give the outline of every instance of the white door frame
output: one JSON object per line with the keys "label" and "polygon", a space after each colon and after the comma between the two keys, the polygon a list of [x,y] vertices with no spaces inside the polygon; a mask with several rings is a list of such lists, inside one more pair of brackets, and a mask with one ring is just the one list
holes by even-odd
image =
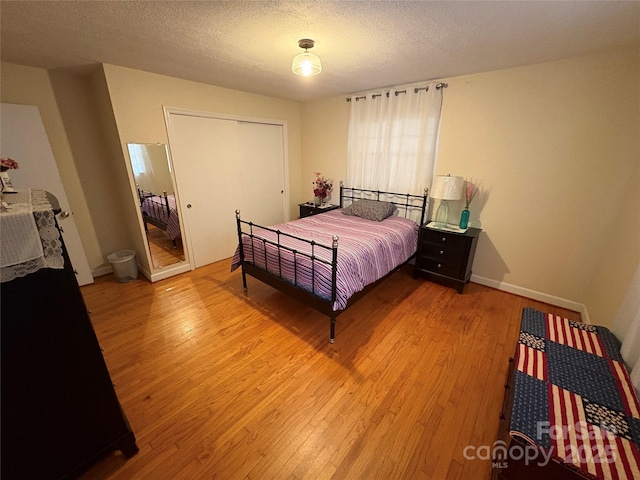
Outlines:
{"label": "white door frame", "polygon": [[56,217],[79,286],[93,283],[93,278],[67,196],[43,121],[38,106],[1,103],[0,108],[2,115],[2,155],[11,157],[20,163],[20,168],[11,172],[14,184],[18,189],[34,188],[43,189],[55,195],[64,214]]}
{"label": "white door frame", "polygon": [[[227,114],[196,110],[178,107],[163,106],[166,127],[167,131],[169,155],[173,160],[173,153],[171,149],[171,115],[178,115],[226,120],[231,120],[241,122],[274,125],[282,126],[283,144],[284,177],[283,214],[285,221],[290,221],[289,194],[289,169],[288,146],[288,129],[286,120],[268,119],[266,118]],[[183,231],[184,238],[189,246],[186,250],[188,260],[192,270],[196,268],[192,253],[190,232],[185,228]],[[180,193],[176,187],[176,199],[180,218],[186,218],[181,210],[181,204],[179,200]],[[173,173],[174,182],[177,186],[179,173],[175,168],[175,164],[172,164],[174,168]]]}

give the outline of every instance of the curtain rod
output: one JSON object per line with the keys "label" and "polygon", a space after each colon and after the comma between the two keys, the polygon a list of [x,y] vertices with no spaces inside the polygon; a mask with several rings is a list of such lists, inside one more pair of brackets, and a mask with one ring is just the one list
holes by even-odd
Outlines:
{"label": "curtain rod", "polygon": [[[435,84],[435,88],[438,90],[445,88],[448,88],[448,84],[443,82]],[[417,93],[422,90],[428,91],[429,85],[424,87],[417,87],[413,89],[414,93]],[[397,96],[401,93],[405,93],[408,91],[406,90],[397,90],[393,93]],[[366,99],[366,95],[362,96],[356,96],[354,100],[358,101],[362,99]],[[374,99],[383,95],[382,92],[378,94],[373,94],[372,97]],[[347,97],[345,101],[349,102],[351,101],[351,97]],[[386,92],[386,96],[389,97],[389,92]]]}

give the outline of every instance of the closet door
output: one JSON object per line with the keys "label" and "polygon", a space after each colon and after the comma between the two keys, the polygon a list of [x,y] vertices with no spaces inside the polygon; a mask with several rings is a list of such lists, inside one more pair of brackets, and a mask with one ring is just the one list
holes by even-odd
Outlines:
{"label": "closet door", "polygon": [[239,203],[240,196],[239,181],[239,170],[238,131],[236,122],[212,118],[183,115],[171,115],[170,143],[176,180],[191,257],[196,268],[231,256],[233,252],[229,253],[230,245],[237,243],[237,239],[229,225],[234,226],[234,210]]}
{"label": "closet door", "polygon": [[285,218],[284,195],[284,149],[282,125],[273,125],[193,115],[169,113],[169,139],[189,249],[194,269],[232,256],[237,245],[235,210],[240,209],[243,217],[256,223],[267,224],[281,223]]}
{"label": "closet door", "polygon": [[239,207],[242,218],[266,226],[282,223],[286,216],[286,207],[284,199],[284,180],[285,176],[284,155],[283,130],[281,125],[240,122],[238,123],[240,143],[239,147],[241,170],[240,178],[241,196]]}

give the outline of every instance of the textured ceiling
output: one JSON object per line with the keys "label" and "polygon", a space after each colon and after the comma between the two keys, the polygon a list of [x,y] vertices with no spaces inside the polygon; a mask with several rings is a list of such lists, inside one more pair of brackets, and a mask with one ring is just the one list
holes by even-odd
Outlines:
{"label": "textured ceiling", "polygon": [[[173,1],[16,1],[0,1],[1,61],[52,69],[67,69],[83,72],[100,63],[108,63],[260,94],[300,101],[369,90],[377,88],[570,58],[640,44],[640,2],[601,2],[597,1],[551,2],[524,1],[501,2],[359,1],[225,1],[203,2]],[[312,51],[322,59],[323,71],[319,76],[307,78],[291,74],[291,59],[302,50],[296,45],[299,38],[313,38],[317,44]]]}

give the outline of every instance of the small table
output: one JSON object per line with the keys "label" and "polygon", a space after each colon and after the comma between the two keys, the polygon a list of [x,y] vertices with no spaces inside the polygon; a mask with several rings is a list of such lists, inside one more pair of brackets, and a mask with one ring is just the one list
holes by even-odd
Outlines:
{"label": "small table", "polygon": [[306,217],[323,213],[340,208],[338,205],[326,204],[328,205],[323,207],[321,206],[315,206],[314,204],[302,203],[299,204],[300,218],[304,218]]}
{"label": "small table", "polygon": [[439,283],[456,288],[459,293],[463,293],[464,286],[470,280],[473,261],[478,239],[481,229],[470,228],[464,233],[455,233],[443,230],[433,229],[424,225],[420,227],[418,246],[414,271],[414,277],[421,275]]}

